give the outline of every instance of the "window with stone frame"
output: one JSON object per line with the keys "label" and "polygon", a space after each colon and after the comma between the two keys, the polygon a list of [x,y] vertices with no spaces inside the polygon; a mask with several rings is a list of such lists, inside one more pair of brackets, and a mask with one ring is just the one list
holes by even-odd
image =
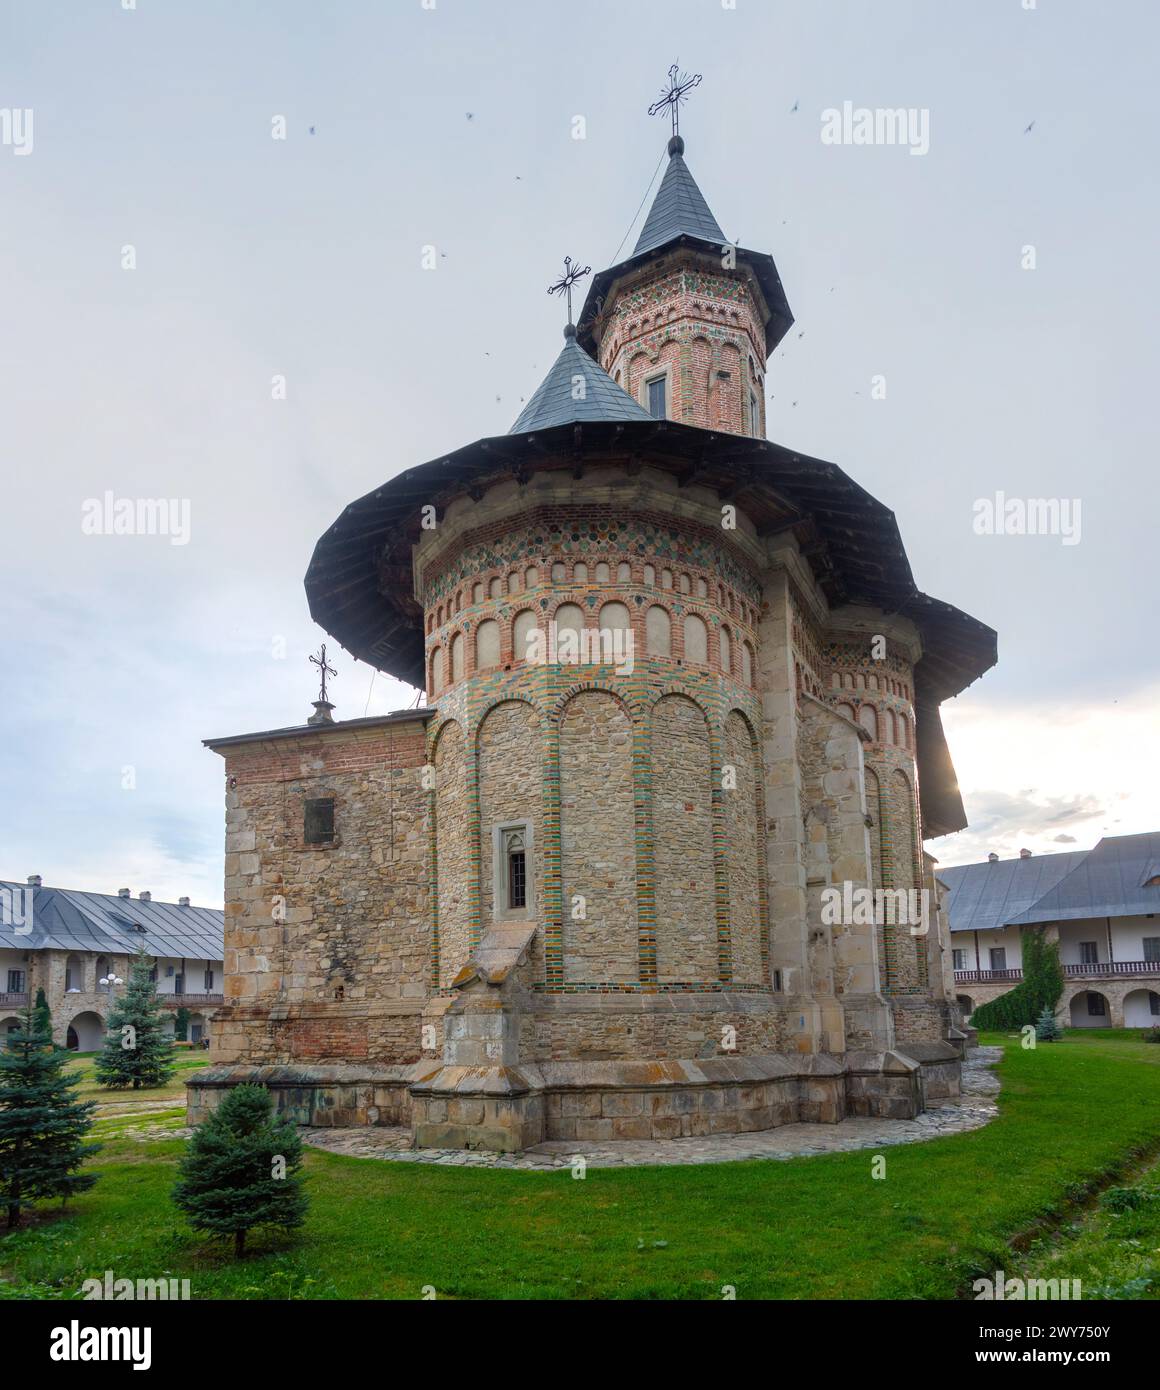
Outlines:
{"label": "window with stone frame", "polygon": [[663,419],[667,418],[667,379],[665,375],[660,375],[645,382],[647,410],[654,418]]}
{"label": "window with stone frame", "polygon": [[493,844],[495,860],[493,882],[496,917],[524,917],[530,914],[533,904],[531,848],[531,825],[527,822],[502,824],[494,829]]}
{"label": "window with stone frame", "polygon": [[335,841],[335,801],[333,797],[307,799],[304,803],[304,821],[303,838],[306,845],[329,845]]}

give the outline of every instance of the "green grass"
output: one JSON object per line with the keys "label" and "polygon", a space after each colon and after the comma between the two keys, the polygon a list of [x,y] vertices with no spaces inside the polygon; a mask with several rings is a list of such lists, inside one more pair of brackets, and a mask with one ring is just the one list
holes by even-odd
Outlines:
{"label": "green grass", "polygon": [[112,1269],[116,1277],[188,1277],[197,1298],[418,1298],[428,1284],[443,1298],[721,1298],[723,1285],[734,1285],[739,1298],[947,1298],[997,1266],[1015,1272],[1008,1240],[1042,1222],[1045,1228],[1140,1155],[1160,1153],[1160,1047],[1143,1045],[1137,1032],[1069,1032],[1065,1041],[1024,1051],[1015,1037],[983,1039],[1003,1044],[1001,1116],[982,1130],[932,1142],[884,1149],[886,1177],[871,1178],[872,1151],[779,1161],[589,1171],[587,1176],[388,1163],[309,1151],[306,1166],[312,1203],[306,1226],[297,1240],[255,1237],[252,1256],[235,1265],[224,1246],[193,1236],[167,1200],[184,1141],[112,1135],[94,1165],[102,1180],[61,1217],[53,1212],[0,1242],[0,1297],[73,1296],[82,1279]]}

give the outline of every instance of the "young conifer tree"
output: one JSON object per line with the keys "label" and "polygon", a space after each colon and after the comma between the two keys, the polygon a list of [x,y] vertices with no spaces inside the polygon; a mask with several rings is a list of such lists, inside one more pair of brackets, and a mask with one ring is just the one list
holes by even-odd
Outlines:
{"label": "young conifer tree", "polygon": [[193,1133],[179,1169],[180,1178],[173,1192],[174,1201],[195,1229],[219,1236],[233,1236],[236,1258],[244,1254],[247,1232],[258,1227],[293,1229],[303,1224],[308,1203],[301,1176],[302,1143],[292,1122],[274,1118],[268,1090],[260,1086],[247,1084],[231,1089],[216,1109]]}
{"label": "young conifer tree", "polygon": [[104,1046],[96,1061],[95,1074],[98,1081],[108,1088],[134,1088],[162,1086],[175,1071],[175,1055],[172,1040],[165,1032],[163,1011],[158,1001],[150,960],[142,947],[131,963],[129,980],[122,995],[116,1000],[110,1012]]}
{"label": "young conifer tree", "polygon": [[75,1090],[81,1078],[65,1073],[69,1054],[53,1046],[51,1031],[40,1026],[36,1006],[26,1010],[20,1031],[10,1036],[0,1053],[0,1207],[5,1207],[7,1227],[15,1226],[23,1209],[38,1200],[60,1197],[62,1201],[93,1186],[98,1175],[77,1171],[101,1146],[85,1142],[95,1104],[76,1100]]}

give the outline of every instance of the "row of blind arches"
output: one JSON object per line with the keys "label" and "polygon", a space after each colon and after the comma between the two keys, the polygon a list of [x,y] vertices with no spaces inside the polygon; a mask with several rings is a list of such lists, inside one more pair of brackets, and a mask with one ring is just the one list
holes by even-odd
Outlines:
{"label": "row of blind arches", "polygon": [[[533,565],[521,572],[517,571],[462,587],[452,596],[429,611],[427,618],[427,633],[431,634],[461,611],[469,603],[477,605],[488,599],[499,599],[530,590],[541,582],[541,568]],[[715,583],[716,593],[711,595],[709,582],[704,578],[645,563],[639,580],[645,587],[658,587],[707,600],[714,598],[721,608],[752,627],[757,625],[757,612],[753,605],[740,598],[727,585]],[[571,564],[558,560],[544,570],[553,584],[613,583],[612,563],[601,561],[590,565],[582,560]],[[631,565],[625,560],[616,564],[615,583],[634,583]]]}
{"label": "row of blind arches", "polygon": [[[467,675],[504,665],[542,657],[547,648],[537,614],[531,609],[522,609],[514,615],[507,634],[497,619],[484,619],[475,629],[470,650],[474,661],[469,671],[466,664],[468,635],[457,631],[448,644],[435,646],[429,655],[428,686],[431,696],[437,696],[449,684],[456,684]],[[736,640],[727,625],[719,627],[711,644],[710,627],[700,615],[688,612],[680,621],[681,652],[674,652],[673,616],[662,605],[651,605],[643,614],[646,655],[667,658],[677,655],[691,664],[713,665],[725,674],[752,688],[754,677],[754,651],[748,640]],[[601,606],[595,627],[603,650],[624,650],[617,646],[617,639],[632,631],[632,621],[628,606],[614,600]],[[573,634],[578,640],[586,625],[584,611],[578,604],[566,602],[557,607],[551,618],[555,625],[557,650],[564,649],[563,634]],[[510,644],[505,651],[504,636],[510,636]]]}
{"label": "row of blind arches", "polygon": [[908,750],[912,749],[912,735],[909,718],[903,713],[888,709],[879,712],[873,703],[861,703],[856,712],[853,706],[845,702],[836,704],[836,710],[864,728],[873,741],[899,746]]}

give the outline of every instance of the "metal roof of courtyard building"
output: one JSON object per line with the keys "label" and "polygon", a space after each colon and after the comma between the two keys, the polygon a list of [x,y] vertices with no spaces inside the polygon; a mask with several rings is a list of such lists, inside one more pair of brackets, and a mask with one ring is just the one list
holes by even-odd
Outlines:
{"label": "metal roof of courtyard building", "polygon": [[[25,951],[52,950],[130,954],[143,947],[152,958],[220,960],[224,959],[224,914],[223,910],[112,895],[0,881],[0,887],[10,893],[32,894],[31,934],[14,938],[10,943]],[[12,933],[12,925],[7,923],[0,930],[6,938]]]}
{"label": "metal roof of courtyard building", "polygon": [[1005,927],[1094,918],[1160,913],[1160,832],[1102,838],[1093,849],[941,868],[937,875],[949,888],[948,913],[952,932],[997,930]]}

